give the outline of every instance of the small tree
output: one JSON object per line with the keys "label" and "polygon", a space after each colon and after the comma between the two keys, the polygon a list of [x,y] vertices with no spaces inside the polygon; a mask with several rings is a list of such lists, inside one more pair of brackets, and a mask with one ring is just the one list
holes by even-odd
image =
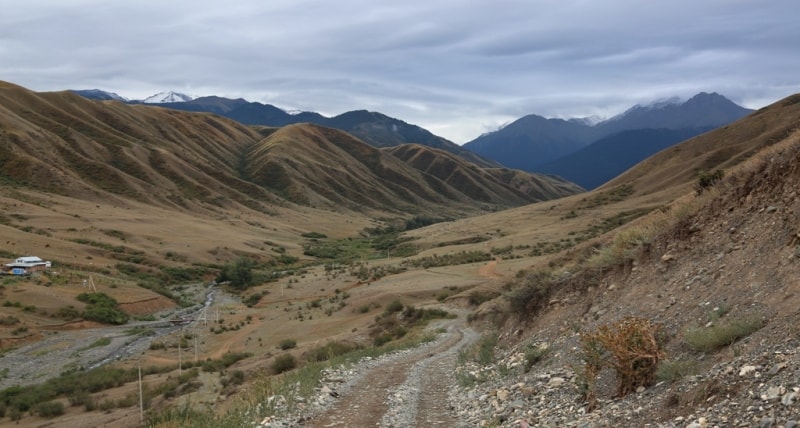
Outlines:
{"label": "small tree", "polygon": [[253,285],[254,281],[254,277],[252,272],[255,262],[246,258],[238,258],[231,264],[226,264],[222,269],[217,279],[218,282],[223,282],[228,281],[231,287],[238,290],[243,290]]}

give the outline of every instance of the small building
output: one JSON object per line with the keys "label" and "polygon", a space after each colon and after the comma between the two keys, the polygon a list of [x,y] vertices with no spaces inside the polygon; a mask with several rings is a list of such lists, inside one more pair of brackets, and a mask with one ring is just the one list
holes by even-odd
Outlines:
{"label": "small building", "polygon": [[26,256],[17,258],[14,262],[5,264],[4,274],[13,275],[28,275],[37,272],[43,271],[51,267],[52,263],[49,261],[45,261],[38,257],[34,256]]}

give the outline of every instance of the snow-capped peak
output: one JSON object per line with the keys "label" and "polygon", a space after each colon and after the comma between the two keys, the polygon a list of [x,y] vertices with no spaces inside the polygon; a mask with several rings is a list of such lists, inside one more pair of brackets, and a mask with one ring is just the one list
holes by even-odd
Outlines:
{"label": "snow-capped peak", "polygon": [[589,126],[594,126],[606,120],[604,119],[606,118],[596,115],[589,116],[580,118],[572,118],[568,120],[571,122],[577,123]]}
{"label": "snow-capped peak", "polygon": [[679,97],[675,96],[670,98],[660,99],[643,106],[641,105],[637,105],[641,108],[650,109],[656,110],[654,109],[660,109],[672,105],[681,105],[684,101]]}
{"label": "snow-capped peak", "polygon": [[615,116],[608,120],[610,122],[619,120],[629,115],[634,112],[657,110],[663,109],[672,106],[679,106],[685,103],[680,97],[671,97],[669,98],[663,98],[644,105],[640,104],[635,105],[624,112]]}
{"label": "snow-capped peak", "polygon": [[98,89],[86,89],[82,90],[70,90],[77,94],[86,98],[97,100],[115,100],[125,102],[129,101],[128,99],[117,94],[113,92],[106,91]]}
{"label": "snow-capped peak", "polygon": [[170,103],[185,102],[193,100],[194,98],[188,95],[171,91],[165,92],[160,92],[147,98],[142,101],[144,103]]}

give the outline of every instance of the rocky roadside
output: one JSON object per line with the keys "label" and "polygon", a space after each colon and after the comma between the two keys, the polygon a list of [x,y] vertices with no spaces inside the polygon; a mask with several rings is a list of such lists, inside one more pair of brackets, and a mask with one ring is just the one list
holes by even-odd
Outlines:
{"label": "rocky roadside", "polygon": [[455,386],[450,390],[451,404],[468,426],[517,427],[671,427],[691,428],[722,427],[797,428],[800,422],[800,339],[788,343],[758,350],[715,365],[703,373],[685,377],[673,383],[663,382],[623,398],[601,398],[598,409],[588,413],[581,400],[575,369],[574,355],[578,350],[572,346],[553,353],[524,373],[525,357],[524,346],[547,346],[547,344],[525,344],[503,352],[494,364],[484,366],[468,363],[457,367],[458,376],[478,380],[471,387]]}
{"label": "rocky roadside", "polygon": [[[421,347],[362,361],[354,366],[329,369],[315,396],[303,405],[299,412],[286,417],[263,419],[257,426],[263,428],[313,426],[355,426],[347,415],[370,411],[352,400],[342,403],[377,377],[393,377],[390,369],[402,366],[402,379],[386,389],[379,399],[383,416],[368,426],[395,427],[574,427],[579,428],[602,427],[704,428],[721,427],[800,428],[800,338],[772,346],[748,346],[749,351],[728,360],[721,359],[700,373],[685,376],[671,382],[663,381],[622,398],[613,398],[614,386],[613,373],[602,373],[598,383],[599,407],[590,413],[581,399],[579,380],[575,370],[579,368],[577,334],[562,336],[552,342],[520,343],[509,349],[497,349],[494,363],[481,365],[472,361],[458,362],[459,351],[479,338],[473,330],[450,327],[433,342]],[[525,371],[526,353],[531,347],[548,348],[541,360]],[[317,417],[337,406],[344,407],[337,418],[321,420]],[[441,347],[459,331],[464,331],[455,346]]]}
{"label": "rocky roadside", "polygon": [[[455,367],[458,350],[477,339],[473,331],[445,351],[422,359],[411,366],[403,383],[389,391],[383,400],[388,409],[378,425],[384,427],[421,426],[476,427],[665,427],[698,428],[724,427],[797,428],[800,420],[800,340],[738,357],[729,362],[715,365],[709,370],[674,383],[663,382],[623,398],[601,398],[598,409],[588,413],[581,399],[573,362],[575,348],[568,348],[566,354],[546,356],[545,360],[525,372],[525,346],[548,346],[542,343],[521,345],[503,352],[493,364],[479,365],[471,361]],[[381,374],[385,368],[429,352],[449,336],[441,335],[437,341],[416,349],[403,351],[373,359],[367,358],[354,366],[329,369],[314,398],[307,402],[298,413],[286,417],[264,419],[258,426],[262,428],[316,426],[313,417],[326,411],[372,376]],[[446,418],[434,417],[422,407],[433,403],[444,403]],[[457,380],[465,377],[477,380],[473,385],[462,385]],[[349,426],[347,420],[340,420],[335,426]],[[444,390],[447,398],[442,400]]]}

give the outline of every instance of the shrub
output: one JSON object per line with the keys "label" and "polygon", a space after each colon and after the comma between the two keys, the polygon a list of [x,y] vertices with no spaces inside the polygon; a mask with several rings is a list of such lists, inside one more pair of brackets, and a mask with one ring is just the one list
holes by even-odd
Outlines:
{"label": "shrub", "polygon": [[119,311],[117,301],[111,297],[103,293],[82,293],[75,297],[79,300],[87,304],[82,315],[84,319],[109,324],[125,324],[128,320],[128,315],[120,310]]}
{"label": "shrub", "polygon": [[240,385],[244,382],[245,376],[244,372],[240,370],[234,370],[231,374],[230,378],[232,383],[236,385]]}
{"label": "shrub", "polygon": [[11,326],[19,323],[21,321],[17,318],[12,316],[6,316],[4,317],[0,317],[0,325],[7,326]]}
{"label": "shrub", "polygon": [[721,324],[717,324],[707,328],[694,328],[687,330],[683,337],[685,341],[693,350],[704,352],[711,352],[723,347],[727,346],[742,338],[747,336],[763,327],[763,320],[759,317],[753,316],[734,320]]}
{"label": "shrub", "polygon": [[262,294],[260,293],[256,293],[251,295],[244,299],[244,302],[247,307],[252,307],[258,304],[262,298]]}
{"label": "shrub", "polygon": [[97,409],[97,403],[94,398],[90,396],[86,400],[84,404],[84,407],[87,412],[89,411],[93,411]]}
{"label": "shrub", "polygon": [[108,399],[106,399],[99,404],[98,408],[102,411],[107,412],[112,410],[116,407],[116,403],[112,400]]}
{"label": "shrub", "polygon": [[271,369],[274,374],[280,374],[294,369],[297,365],[296,358],[292,355],[287,353],[279,356],[272,362]]}
{"label": "shrub", "polygon": [[697,364],[694,362],[683,360],[676,360],[674,361],[664,361],[659,364],[656,374],[656,379],[659,381],[674,382],[688,375],[696,374],[697,370]]}
{"label": "shrub", "polygon": [[698,194],[701,194],[705,190],[710,187],[712,187],[722,180],[724,176],[724,172],[719,169],[712,172],[700,172],[698,176],[698,180],[695,188]]}
{"label": "shrub", "polygon": [[279,343],[279,347],[280,349],[285,350],[291,349],[296,347],[296,340],[292,339],[284,339]]}
{"label": "shrub", "polygon": [[661,327],[646,319],[634,317],[626,317],[612,325],[602,325],[594,332],[581,334],[582,358],[584,362],[583,381],[586,388],[585,394],[592,404],[594,393],[594,382],[597,375],[603,367],[609,367],[614,370],[617,380],[617,396],[621,397],[633,392],[640,386],[649,386],[653,384],[658,366],[665,356],[662,348]]}
{"label": "shrub", "polygon": [[494,349],[497,343],[498,338],[495,333],[486,333],[475,343],[465,350],[460,351],[458,356],[459,362],[470,360],[483,365],[492,363],[494,359]]}
{"label": "shrub", "polygon": [[641,246],[651,240],[645,229],[632,227],[620,231],[615,235],[612,243],[608,246],[598,250],[591,256],[587,262],[589,266],[601,268],[606,268],[614,266],[621,266],[634,259]]}
{"label": "shrub", "polygon": [[83,318],[89,320],[107,324],[112,324],[116,325],[125,324],[128,319],[128,315],[114,307],[90,305],[86,307],[83,313]]}
{"label": "shrub", "polygon": [[78,295],[77,294],[76,299],[87,304],[92,305],[98,305],[105,306],[116,307],[118,303],[114,298],[109,296],[104,293],[82,293]]}
{"label": "shrub", "polygon": [[223,282],[228,281],[231,287],[236,290],[244,290],[255,284],[252,270],[255,265],[255,261],[245,258],[238,258],[233,263],[225,264],[217,278],[217,282]]}
{"label": "shrub", "polygon": [[393,300],[393,301],[389,303],[385,310],[385,313],[388,314],[399,312],[403,310],[404,306],[399,300]]}
{"label": "shrub", "polygon": [[36,413],[43,417],[52,417],[59,416],[64,414],[64,407],[62,402],[56,401],[48,401],[37,404],[36,409]]}
{"label": "shrub", "polygon": [[490,291],[484,290],[486,291],[475,291],[471,292],[468,298],[468,303],[473,306],[479,306],[483,303],[487,301],[491,300],[498,296],[498,293],[494,291]]}
{"label": "shrub", "polygon": [[87,391],[83,390],[79,390],[69,395],[68,399],[71,406],[79,406],[84,405],[91,399],[91,395]]}
{"label": "shrub", "polygon": [[73,306],[69,305],[70,306],[59,308],[56,314],[57,317],[67,320],[67,321],[79,318],[81,315],[79,311]]}
{"label": "shrub", "polygon": [[533,345],[527,347],[524,352],[524,369],[527,373],[535,365],[539,362],[543,360],[550,354],[551,350],[547,345]]}
{"label": "shrub", "polygon": [[393,335],[389,333],[384,333],[375,337],[373,341],[374,346],[379,347],[393,340]]}
{"label": "shrub", "polygon": [[337,356],[346,354],[355,350],[359,349],[359,346],[351,343],[338,341],[327,342],[325,345],[313,349],[309,351],[306,357],[309,361],[314,361],[318,362],[327,361]]}
{"label": "shrub", "polygon": [[546,306],[550,297],[551,289],[552,275],[550,271],[544,270],[539,270],[525,274],[522,278],[522,284],[518,287],[507,293],[505,297],[509,301],[511,313],[521,315],[531,315],[540,310]]}
{"label": "shrub", "polygon": [[476,361],[482,364],[489,364],[493,362],[494,358],[494,349],[497,343],[497,336],[494,334],[488,334],[481,337],[478,342],[477,356]]}

